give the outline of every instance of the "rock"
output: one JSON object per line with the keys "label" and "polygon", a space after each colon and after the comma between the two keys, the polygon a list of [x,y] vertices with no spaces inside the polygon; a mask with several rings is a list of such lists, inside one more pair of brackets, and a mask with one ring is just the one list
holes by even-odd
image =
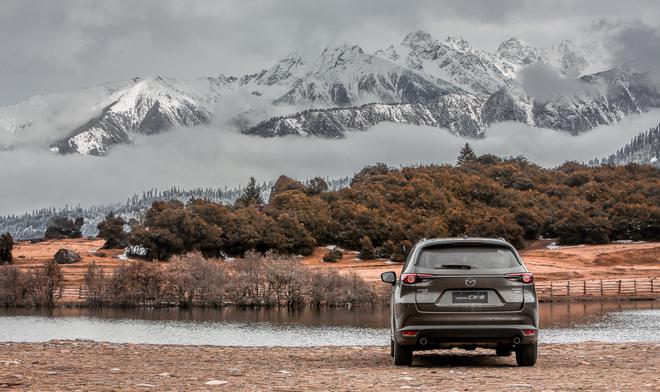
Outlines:
{"label": "rock", "polygon": [[229,384],[229,382],[224,380],[213,380],[213,379],[206,382],[204,383],[207,385],[213,386],[224,385]]}
{"label": "rock", "polygon": [[156,385],[147,383],[141,383],[136,385],[137,387],[154,388],[156,387]]}
{"label": "rock", "polygon": [[58,264],[70,264],[79,262],[83,259],[78,253],[72,250],[63,248],[58,250],[54,257],[54,261]]}

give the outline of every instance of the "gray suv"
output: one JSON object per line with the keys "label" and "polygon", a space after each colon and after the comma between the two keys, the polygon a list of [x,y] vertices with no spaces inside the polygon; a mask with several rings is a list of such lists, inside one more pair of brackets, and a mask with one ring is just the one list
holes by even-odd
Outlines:
{"label": "gray suv", "polygon": [[508,356],[515,352],[517,364],[521,366],[534,366],[537,358],[537,342],[539,321],[537,300],[532,274],[528,271],[514,247],[503,240],[479,238],[449,238],[443,239],[422,240],[412,248],[405,262],[399,280],[394,272],[384,272],[381,276],[382,281],[393,285],[391,300],[391,354],[396,365],[412,365],[413,351],[455,347],[472,350],[478,347],[495,349],[498,356]]}

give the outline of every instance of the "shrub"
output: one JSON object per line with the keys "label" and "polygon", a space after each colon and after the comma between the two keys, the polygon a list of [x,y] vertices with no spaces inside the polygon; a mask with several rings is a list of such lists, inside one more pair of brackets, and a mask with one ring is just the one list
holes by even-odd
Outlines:
{"label": "shrub", "polygon": [[29,278],[26,273],[13,266],[0,266],[0,306],[17,306],[29,304],[29,289],[31,288],[31,284],[29,284]]}
{"label": "shrub", "polygon": [[370,260],[376,258],[375,250],[371,240],[368,236],[365,235],[359,240],[360,248],[359,258],[363,260]]}
{"label": "shrub", "polygon": [[326,262],[336,262],[341,259],[343,258],[343,252],[339,249],[335,247],[335,248],[330,249],[323,257],[323,261]]}
{"label": "shrub", "polygon": [[222,305],[224,300],[224,293],[227,276],[227,272],[223,263],[217,260],[207,260],[199,253],[192,253],[187,255],[174,257],[165,275],[164,282],[164,296],[179,305],[200,305],[204,306],[215,305]]}
{"label": "shrub", "polygon": [[60,266],[52,260],[50,260],[40,267],[32,271],[29,278],[30,291],[32,292],[33,302],[37,305],[52,307],[62,297],[63,287],[63,277]]}

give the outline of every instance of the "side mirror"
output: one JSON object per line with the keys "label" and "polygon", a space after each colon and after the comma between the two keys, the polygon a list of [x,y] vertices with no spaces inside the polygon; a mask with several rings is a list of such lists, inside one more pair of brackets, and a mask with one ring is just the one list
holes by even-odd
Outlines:
{"label": "side mirror", "polygon": [[391,271],[389,271],[381,274],[381,280],[386,283],[389,283],[393,285],[396,283],[396,273]]}

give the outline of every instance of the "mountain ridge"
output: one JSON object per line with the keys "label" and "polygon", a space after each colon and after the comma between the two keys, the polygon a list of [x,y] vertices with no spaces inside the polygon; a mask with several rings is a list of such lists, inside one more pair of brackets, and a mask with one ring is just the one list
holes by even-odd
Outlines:
{"label": "mountain ridge", "polygon": [[[649,87],[643,74],[615,67],[582,76],[581,71],[601,66],[603,57],[585,49],[588,45],[567,41],[546,49],[535,48],[516,38],[505,40],[494,53],[476,49],[461,37],[451,36],[441,42],[422,30],[406,34],[400,43],[369,54],[357,45],[347,44],[326,48],[316,56],[307,57],[294,53],[284,56],[269,68],[239,77],[221,75],[187,80],[157,76],[104,84],[64,94],[36,97],[0,109],[0,150],[19,148],[30,143],[45,146],[55,153],[68,154],[106,155],[115,144],[131,144],[136,135],[162,133],[173,127],[193,127],[215,123],[239,124],[244,134],[269,137],[287,135],[341,137],[347,132],[365,130],[383,121],[448,128],[452,133],[469,137],[481,137],[488,125],[502,121],[514,121],[578,134],[599,125],[613,123],[628,115],[660,106],[660,93],[655,86]],[[522,70],[539,63],[569,83],[589,86],[588,91],[561,91],[549,98],[542,99],[527,92],[519,79]],[[247,106],[224,115],[217,114],[240,95],[251,97]],[[289,108],[285,117],[272,115]]]}

